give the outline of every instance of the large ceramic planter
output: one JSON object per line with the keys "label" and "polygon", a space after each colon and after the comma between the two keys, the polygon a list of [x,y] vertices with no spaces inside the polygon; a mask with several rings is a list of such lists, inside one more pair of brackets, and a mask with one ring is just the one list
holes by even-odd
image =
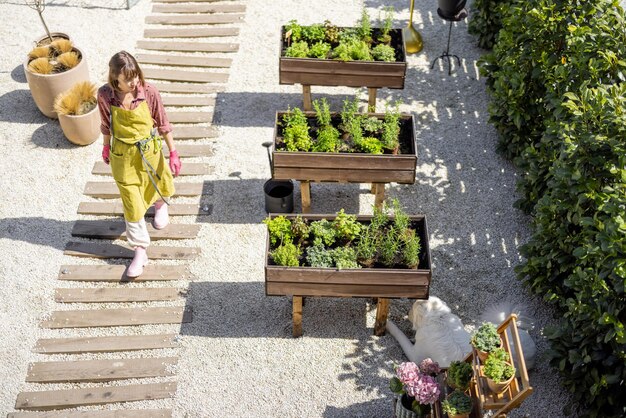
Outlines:
{"label": "large ceramic planter", "polygon": [[[276,179],[294,179],[300,181],[372,183],[384,183],[393,182],[407,184],[415,183],[417,154],[415,140],[414,116],[407,114],[402,114],[400,121],[401,128],[399,137],[401,153],[396,155],[388,154],[311,152],[296,152],[279,150],[282,142],[282,131],[278,123],[282,118],[285,112],[277,112],[275,124],[274,145],[272,151],[272,177]],[[315,112],[304,112],[308,119],[315,119]],[[374,116],[380,119],[384,119],[384,114],[368,114],[368,116]],[[338,114],[332,113],[333,119],[339,118]]]}
{"label": "large ceramic planter", "polygon": [[[64,33],[60,32],[51,32],[50,34],[53,39],[53,40],[60,39],[65,39],[70,40],[70,36]],[[46,35],[44,35],[38,38],[37,38],[35,42],[36,46],[41,46],[49,44],[49,37]]]}
{"label": "large ceramic planter", "polygon": [[[289,296],[294,295],[305,296],[343,297],[413,298],[424,299],[429,298],[429,289],[432,273],[426,219],[424,215],[410,215],[412,225],[420,239],[422,249],[420,254],[418,268],[413,269],[405,268],[371,268],[347,269],[307,267],[288,267],[275,265],[271,260],[269,234],[266,243],[265,282],[265,291],[267,296]],[[301,215],[305,221],[316,221],[321,219],[334,220],[336,215],[306,215]],[[372,216],[359,215],[356,220],[367,223],[371,220]],[[283,215],[290,219],[294,219],[296,215]],[[270,213],[271,218],[276,217]]]}
{"label": "large ceramic planter", "polygon": [[[281,42],[279,64],[279,84],[294,84],[380,88],[384,87],[398,89],[403,89],[407,65],[406,60],[406,54],[403,36],[401,29],[393,29],[389,32],[392,38],[391,45],[396,50],[396,62],[368,61],[349,61],[345,62],[331,59],[303,58],[293,58],[283,56],[283,52],[287,46],[285,38],[285,26],[281,30]],[[374,39],[381,29],[373,28]]]}
{"label": "large ceramic planter", "polygon": [[88,113],[81,115],[59,115],[59,121],[64,134],[69,141],[77,145],[88,145],[97,140],[100,134],[100,128],[101,120],[99,111],[97,106]]}
{"label": "large ceramic planter", "polygon": [[89,73],[86,58],[80,49],[74,47],[74,51],[78,53],[81,58],[77,66],[69,70],[60,73],[48,74],[39,74],[31,72],[28,68],[29,60],[27,56],[23,64],[25,75],[33,98],[38,108],[45,116],[55,119],[58,117],[53,107],[54,101],[57,95],[71,88],[76,82],[85,81],[89,81]]}

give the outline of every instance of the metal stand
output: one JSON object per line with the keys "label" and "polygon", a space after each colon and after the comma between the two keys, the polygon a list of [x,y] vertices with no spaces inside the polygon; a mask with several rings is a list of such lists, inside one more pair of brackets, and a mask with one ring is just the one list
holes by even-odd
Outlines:
{"label": "metal stand", "polygon": [[433,69],[436,62],[440,59],[445,60],[447,59],[449,69],[447,74],[451,75],[451,57],[456,58],[458,67],[461,64],[460,59],[457,55],[449,53],[450,47],[451,34],[453,22],[461,21],[467,17],[467,13],[466,9],[463,9],[453,16],[444,16],[439,8],[437,11],[441,18],[450,22],[446,50],[438,57],[433,60],[431,65],[431,69]]}

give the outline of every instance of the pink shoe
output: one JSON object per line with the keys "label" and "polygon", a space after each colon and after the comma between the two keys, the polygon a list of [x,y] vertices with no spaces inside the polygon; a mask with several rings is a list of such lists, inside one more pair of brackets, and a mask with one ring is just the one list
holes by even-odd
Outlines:
{"label": "pink shoe", "polygon": [[143,269],[145,265],[148,261],[148,257],[147,255],[146,248],[139,246],[135,248],[135,254],[133,259],[130,265],[127,270],[126,275],[130,278],[134,278],[139,276],[143,273]]}
{"label": "pink shoe", "polygon": [[154,228],[159,230],[165,228],[169,223],[169,217],[167,205],[163,200],[160,200],[155,203],[155,214],[154,218],[153,223]]}

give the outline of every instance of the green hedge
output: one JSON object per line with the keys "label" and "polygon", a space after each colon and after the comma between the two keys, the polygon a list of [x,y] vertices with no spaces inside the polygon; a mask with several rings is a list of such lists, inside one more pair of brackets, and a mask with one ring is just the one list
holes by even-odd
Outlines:
{"label": "green hedge", "polygon": [[502,26],[502,22],[503,16],[507,9],[509,0],[475,0],[470,15],[468,30],[470,33],[478,36],[478,45],[483,48],[487,49],[491,49],[495,42],[498,33]]}
{"label": "green hedge", "polygon": [[573,394],[584,416],[599,417],[626,416],[626,339],[624,331],[626,320],[626,81],[626,28],[624,14],[618,1],[604,0],[586,1],[516,0],[508,9],[492,53],[480,63],[491,97],[490,120],[501,135],[499,148],[524,173],[518,187],[522,196],[517,206],[533,214],[533,236],[521,251],[527,260],[517,268],[518,274],[533,290],[558,307],[563,315],[559,325],[547,333],[552,346],[552,364],[560,369],[564,384]]}

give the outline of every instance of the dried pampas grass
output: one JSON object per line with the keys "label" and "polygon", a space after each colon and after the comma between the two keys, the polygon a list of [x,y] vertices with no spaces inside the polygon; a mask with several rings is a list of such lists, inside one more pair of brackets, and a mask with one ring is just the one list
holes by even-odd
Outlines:
{"label": "dried pampas grass", "polygon": [[49,62],[47,57],[40,57],[42,58],[37,58],[31,61],[28,65],[28,70],[34,73],[41,74],[51,74],[54,70],[54,66]]}
{"label": "dried pampas grass", "polygon": [[82,115],[87,113],[95,108],[97,100],[96,97],[97,86],[89,81],[77,82],[73,87],[57,96],[55,100],[54,107],[55,111],[61,115]]}
{"label": "dried pampas grass", "polygon": [[66,53],[72,51],[73,47],[72,42],[66,39],[58,39],[50,43],[50,47],[57,53],[55,54],[61,54]]}
{"label": "dried pampas grass", "polygon": [[41,47],[36,47],[32,50],[30,51],[28,55],[29,59],[33,60],[37,58],[39,58],[48,57],[50,52],[49,48],[47,46],[43,46]]}
{"label": "dried pampas grass", "polygon": [[79,55],[75,52],[66,52],[59,55],[56,59],[58,65],[62,66],[64,70],[68,70],[77,66],[80,61]]}

